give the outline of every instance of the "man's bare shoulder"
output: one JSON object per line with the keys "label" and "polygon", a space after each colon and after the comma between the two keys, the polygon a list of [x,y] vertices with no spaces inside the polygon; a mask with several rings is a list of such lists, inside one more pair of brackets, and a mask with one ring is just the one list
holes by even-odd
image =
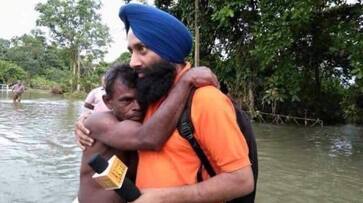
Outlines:
{"label": "man's bare shoulder", "polygon": [[113,115],[111,111],[106,111],[108,112],[99,112],[93,113],[86,119],[84,124],[86,128],[90,130],[92,132],[101,132],[107,130],[107,128],[111,125],[113,125],[119,122],[115,116]]}

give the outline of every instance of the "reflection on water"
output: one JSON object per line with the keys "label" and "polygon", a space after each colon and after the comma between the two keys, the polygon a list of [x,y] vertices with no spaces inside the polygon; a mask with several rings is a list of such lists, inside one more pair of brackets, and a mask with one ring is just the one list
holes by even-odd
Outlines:
{"label": "reflection on water", "polygon": [[[26,92],[21,104],[15,106],[7,94],[0,94],[0,175],[0,202],[70,202],[75,197],[78,187],[79,165],[81,152],[74,143],[73,124],[80,112],[81,102],[67,100],[60,97],[54,97],[47,94],[33,93]],[[363,128],[349,125],[335,127],[313,128],[303,128],[287,126],[277,126],[266,124],[254,124],[259,149],[260,173],[258,185],[257,202],[362,202],[363,186]]]}
{"label": "reflection on water", "polygon": [[73,124],[75,119],[79,114],[81,102],[76,102],[68,101],[58,97],[51,97],[47,94],[30,94],[27,92],[24,96],[21,104],[14,105],[9,97],[4,96],[0,98],[0,173],[2,177],[0,180],[0,202],[70,202],[76,194],[78,187],[78,179],[80,156],[81,153],[74,143],[74,137],[72,133]]}

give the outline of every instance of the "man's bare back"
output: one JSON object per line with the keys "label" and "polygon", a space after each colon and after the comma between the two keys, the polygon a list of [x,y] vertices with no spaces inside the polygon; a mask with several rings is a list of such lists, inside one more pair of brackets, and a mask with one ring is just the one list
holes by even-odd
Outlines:
{"label": "man's bare back", "polygon": [[[111,156],[115,155],[121,160],[129,167],[128,172],[128,176],[133,180],[135,177],[135,172],[137,161],[137,156],[136,152],[132,151],[122,151],[114,149],[95,139],[95,144],[91,147],[87,148],[87,150],[83,151],[81,164],[80,175],[80,187],[78,196],[79,202],[95,203],[104,202],[127,202],[122,199],[113,191],[108,191],[103,189],[96,181],[91,178],[94,173],[94,171],[88,166],[88,162],[94,153],[98,153],[102,156],[107,159],[111,158]],[[102,133],[107,130],[108,127],[120,122],[116,118],[111,112],[104,112],[100,113],[96,113],[92,114],[90,118],[86,120],[85,125],[92,131],[91,137],[95,137],[102,136]],[[110,125],[104,125],[104,123],[108,123]],[[94,122],[98,120],[99,122]]]}

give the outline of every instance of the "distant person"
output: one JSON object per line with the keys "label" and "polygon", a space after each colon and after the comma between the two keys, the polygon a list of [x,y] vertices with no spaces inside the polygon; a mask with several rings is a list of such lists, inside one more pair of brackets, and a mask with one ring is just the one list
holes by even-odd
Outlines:
{"label": "distant person", "polygon": [[20,104],[22,94],[24,93],[25,89],[25,87],[22,81],[18,81],[15,85],[12,86],[13,102],[16,103],[14,102],[19,102]]}
{"label": "distant person", "polygon": [[105,84],[104,80],[105,76],[103,75],[102,74],[101,81],[101,86],[94,89],[90,91],[85,100],[84,106],[88,111],[95,112],[101,112],[108,111],[111,109],[108,109],[108,108],[103,101],[102,97],[105,95],[105,91],[104,84]]}
{"label": "distant person", "polygon": [[[92,113],[99,112],[103,112],[110,111],[110,110],[105,104],[103,100],[103,95],[105,95],[105,77],[104,73],[101,77],[101,86],[95,88],[89,92],[84,102],[84,108],[82,113],[78,119],[78,122],[84,122],[85,119]],[[85,150],[85,147],[80,144],[79,139],[76,139],[76,142],[79,147],[83,150]]]}
{"label": "distant person", "polygon": [[191,89],[195,85],[196,87],[211,84],[217,85],[217,81],[214,78],[210,70],[205,68],[195,68],[189,71],[181,77],[180,81],[176,83],[169,94],[168,98],[161,104],[160,108],[150,120],[142,124],[144,113],[136,99],[137,97],[136,92],[137,74],[131,69],[129,65],[115,65],[107,72],[105,82],[105,89],[106,93],[103,97],[104,102],[112,111],[93,113],[85,120],[85,125],[91,132],[90,136],[95,140],[94,145],[86,150],[82,152],[82,161],[80,173],[80,186],[78,196],[78,201],[82,203],[105,202],[125,202],[113,191],[107,191],[102,188],[91,178],[94,172],[87,163],[93,154],[98,153],[107,159],[115,154],[129,167],[128,174],[129,178],[135,179],[136,168],[137,164],[136,151],[129,151],[141,149],[154,150],[160,149],[175,128],[178,119],[183,109],[184,104]]}

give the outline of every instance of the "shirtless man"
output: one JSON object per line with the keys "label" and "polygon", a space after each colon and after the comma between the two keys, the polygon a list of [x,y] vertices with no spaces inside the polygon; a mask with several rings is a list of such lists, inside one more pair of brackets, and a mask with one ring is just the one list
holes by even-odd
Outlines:
{"label": "shirtless man", "polygon": [[161,148],[163,144],[175,129],[177,121],[182,111],[190,90],[194,86],[198,87],[212,84],[216,86],[217,82],[214,76],[209,69],[203,68],[195,68],[186,73],[173,87],[168,96],[159,109],[152,118],[143,124],[139,123],[143,120],[143,112],[136,99],[136,92],[135,88],[137,77],[136,73],[127,65],[116,65],[107,72],[106,77],[106,83],[105,87],[106,93],[103,98],[106,105],[111,111],[92,114],[85,122],[85,127],[91,131],[90,137],[95,140],[94,144],[83,151],[80,178],[80,187],[78,196],[79,202],[125,202],[114,191],[106,191],[97,184],[91,177],[94,173],[87,163],[94,153],[100,153],[103,157],[108,158],[115,154],[129,167],[129,178],[135,179],[135,168],[137,163],[135,151],[124,151],[127,150],[136,150],[140,149],[157,150]]}
{"label": "shirtless man", "polygon": [[104,83],[105,75],[102,75],[101,80],[101,86],[95,88],[89,92],[85,100],[84,106],[85,110],[85,113],[94,112],[99,112],[110,111],[104,103],[102,97],[105,93],[105,87],[104,89],[105,84]]}
{"label": "shirtless man", "polygon": [[21,97],[23,93],[25,90],[25,85],[24,87],[23,82],[19,81],[12,87],[13,99],[14,104],[15,102],[19,102],[20,104],[21,98]]}

